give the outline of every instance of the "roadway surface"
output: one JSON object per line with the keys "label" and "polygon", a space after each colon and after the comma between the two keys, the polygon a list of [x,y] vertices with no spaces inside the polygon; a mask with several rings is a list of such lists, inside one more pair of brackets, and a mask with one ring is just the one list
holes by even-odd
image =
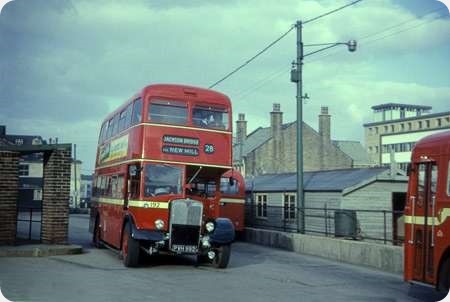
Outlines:
{"label": "roadway surface", "polygon": [[227,269],[218,270],[208,266],[195,267],[194,258],[161,256],[146,259],[141,267],[136,269],[126,269],[115,253],[107,249],[95,249],[90,244],[90,235],[87,230],[89,218],[85,215],[70,215],[70,242],[84,246],[85,253],[81,255],[57,256],[42,258],[0,258],[0,286],[3,293],[9,300],[16,301],[192,301],[200,302],[233,301],[406,301],[436,301],[442,298],[429,288],[405,284],[400,276],[359,267],[246,243],[238,242],[233,245],[230,265]]}

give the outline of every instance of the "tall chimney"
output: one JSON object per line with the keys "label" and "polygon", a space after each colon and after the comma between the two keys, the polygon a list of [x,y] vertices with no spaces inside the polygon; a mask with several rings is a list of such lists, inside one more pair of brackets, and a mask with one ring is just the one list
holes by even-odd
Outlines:
{"label": "tall chimney", "polygon": [[272,134],[273,146],[274,172],[280,172],[281,168],[282,156],[282,118],[283,114],[280,109],[280,103],[273,103],[273,111],[270,113],[271,117],[271,126]]}
{"label": "tall chimney", "polygon": [[243,172],[243,165],[244,167],[243,158],[244,157],[243,150],[244,145],[247,135],[247,122],[245,119],[245,114],[241,113],[238,114],[238,119],[236,122],[236,128],[237,134],[236,132],[237,143],[239,147],[239,152],[238,156],[239,160],[239,165],[241,166],[240,171]]}
{"label": "tall chimney", "polygon": [[319,134],[321,137],[323,142],[332,140],[331,139],[330,128],[330,117],[331,117],[328,113],[328,107],[322,105],[321,109],[321,113],[319,116]]}
{"label": "tall chimney", "polygon": [[271,117],[271,126],[273,137],[279,136],[281,134],[282,118],[282,114],[283,114],[280,110],[280,104],[278,103],[274,103],[273,106],[273,111],[270,113]]}
{"label": "tall chimney", "polygon": [[237,143],[243,143],[245,140],[247,136],[247,122],[245,119],[245,114],[241,113],[238,114],[238,119],[236,122],[236,128],[237,134],[236,132]]}

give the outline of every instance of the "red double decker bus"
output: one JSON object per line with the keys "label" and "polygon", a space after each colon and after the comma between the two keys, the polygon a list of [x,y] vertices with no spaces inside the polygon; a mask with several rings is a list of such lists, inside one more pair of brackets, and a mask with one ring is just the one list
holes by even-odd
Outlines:
{"label": "red double decker bus", "polygon": [[107,117],[101,127],[97,154],[90,224],[94,245],[105,245],[120,250],[125,266],[138,266],[140,253],[153,254],[163,252],[174,254],[196,254],[198,261],[208,261],[221,268],[228,266],[231,245],[235,233],[233,225],[229,218],[220,217],[220,183],[222,175],[231,168],[232,152],[231,104],[228,97],[212,90],[180,85],[159,84],[148,86]]}
{"label": "red double decker bus", "polygon": [[219,210],[220,217],[226,217],[230,219],[234,226],[236,233],[240,235],[244,231],[245,201],[245,182],[243,176],[236,170],[230,170],[221,176],[220,193],[220,212]]}
{"label": "red double decker bus", "polygon": [[405,210],[404,278],[408,282],[418,282],[431,285],[443,291],[448,291],[450,284],[450,131],[431,135],[417,142],[412,152],[411,165],[409,169],[409,179],[407,199]]}

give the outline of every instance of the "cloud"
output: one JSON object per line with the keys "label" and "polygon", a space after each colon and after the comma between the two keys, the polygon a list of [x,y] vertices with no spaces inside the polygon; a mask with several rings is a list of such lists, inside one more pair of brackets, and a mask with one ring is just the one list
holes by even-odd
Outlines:
{"label": "cloud", "polygon": [[[349,2],[347,1],[269,1],[203,1],[41,0],[16,0],[5,6],[0,16],[0,119],[16,132],[42,134],[80,143],[85,139],[86,162],[95,157],[95,143],[99,125],[108,112],[123,102],[147,84],[166,82],[208,86],[239,65],[289,29],[299,19],[306,20]],[[437,109],[445,110],[448,85],[444,73],[450,67],[447,59],[450,36],[449,19],[438,12],[421,17],[422,13],[407,9],[409,1],[372,0],[362,2],[352,7],[305,25],[303,31],[305,44],[341,41],[358,38],[359,48],[356,53],[349,53],[343,48],[338,48],[306,58],[304,69],[304,90],[312,97],[304,106],[304,120],[315,127],[320,105],[329,105],[336,128],[332,131],[335,138],[361,138],[363,131],[360,123],[370,121],[370,106],[395,99],[400,102],[421,103],[425,99]],[[249,122],[249,130],[268,125],[272,103],[280,102],[285,115],[285,121],[295,120],[295,85],[289,81],[289,67],[296,54],[295,30],[233,77],[214,88],[232,96],[235,114],[244,111]],[[403,25],[381,32],[391,26],[406,21]]]}

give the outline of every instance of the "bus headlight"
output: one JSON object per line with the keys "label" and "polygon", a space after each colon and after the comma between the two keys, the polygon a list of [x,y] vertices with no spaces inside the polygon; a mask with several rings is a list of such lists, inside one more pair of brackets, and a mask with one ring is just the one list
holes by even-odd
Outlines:
{"label": "bus headlight", "polygon": [[156,219],[154,223],[157,230],[162,230],[164,227],[164,221],[160,219]]}
{"label": "bus headlight", "polygon": [[206,223],[205,227],[207,231],[207,232],[212,233],[210,232],[214,231],[215,226],[213,222],[210,221]]}

